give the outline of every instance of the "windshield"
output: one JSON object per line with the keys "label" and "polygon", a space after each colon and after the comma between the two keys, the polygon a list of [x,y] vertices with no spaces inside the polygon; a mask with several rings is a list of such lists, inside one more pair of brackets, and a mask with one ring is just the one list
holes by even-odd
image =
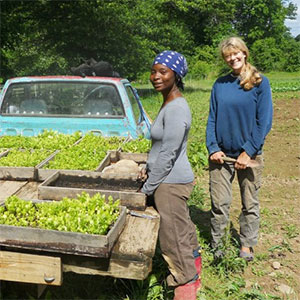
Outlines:
{"label": "windshield", "polygon": [[5,94],[1,108],[1,113],[8,115],[16,115],[29,116],[33,115],[46,116],[56,116],[60,115],[67,116],[97,117],[120,116],[124,116],[124,111],[120,96],[115,86],[105,83],[86,83],[88,82],[43,82],[15,83],[10,85]]}

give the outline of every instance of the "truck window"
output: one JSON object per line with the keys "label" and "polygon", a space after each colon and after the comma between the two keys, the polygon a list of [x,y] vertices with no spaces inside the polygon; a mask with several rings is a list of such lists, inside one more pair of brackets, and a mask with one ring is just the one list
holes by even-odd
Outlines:
{"label": "truck window", "polygon": [[115,86],[106,83],[74,82],[58,81],[44,82],[17,83],[11,84],[6,91],[1,107],[1,113],[7,115],[32,116],[30,115],[47,116],[67,116],[95,117],[124,116],[124,108],[118,92]]}
{"label": "truck window", "polygon": [[128,85],[126,86],[125,87],[130,101],[134,116],[136,123],[138,124],[142,121],[142,117],[140,109],[138,103],[131,86]]}

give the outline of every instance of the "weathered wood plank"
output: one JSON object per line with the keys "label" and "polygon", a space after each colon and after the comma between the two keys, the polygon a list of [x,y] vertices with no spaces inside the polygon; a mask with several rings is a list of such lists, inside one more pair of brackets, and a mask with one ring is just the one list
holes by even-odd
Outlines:
{"label": "weathered wood plank", "polygon": [[95,172],[77,171],[77,174],[72,173],[64,171],[58,171],[48,178],[42,183],[38,187],[38,198],[42,200],[60,200],[64,197],[68,197],[70,198],[75,197],[83,192],[85,192],[92,196],[98,193],[107,196],[111,196],[114,200],[120,199],[120,204],[127,207],[131,209],[144,210],[146,207],[146,197],[143,193],[139,193],[134,191],[120,191],[114,190],[96,189],[68,187],[59,186],[55,186],[55,182],[59,179],[62,179],[68,181],[72,181],[80,183],[83,178],[87,179],[92,183],[101,180],[101,176]]}
{"label": "weathered wood plank", "polygon": [[5,200],[8,197],[14,194],[24,186],[27,182],[28,181],[14,181],[0,180],[0,200],[1,202]]}
{"label": "weathered wood plank", "polygon": [[29,181],[31,182],[27,182],[22,188],[17,191],[16,195],[22,199],[27,200],[39,199],[38,198],[38,185],[41,183],[37,182]]}
{"label": "weathered wood plank", "polygon": [[22,181],[35,178],[35,168],[33,167],[9,167],[1,166],[0,169],[0,178],[5,180],[17,180]]}
{"label": "weathered wood plank", "polygon": [[118,158],[119,159],[126,159],[133,160],[139,164],[141,164],[146,163],[146,162],[148,158],[148,153],[130,153],[120,152],[121,151],[117,152]]}
{"label": "weathered wood plank", "polygon": [[62,281],[62,266],[60,257],[54,257],[38,255],[27,254],[14,252],[4,251],[0,251],[0,280],[4,280],[20,282],[43,284],[52,285],[61,285]]}
{"label": "weathered wood plank", "polygon": [[159,226],[159,216],[153,207],[149,207],[143,212],[138,211],[137,213],[140,214],[155,217],[151,219],[139,217],[135,217],[131,215],[127,215],[126,225],[112,251],[111,257],[109,260],[85,258],[81,257],[63,256],[63,272],[73,272],[83,274],[110,276],[118,278],[141,280],[145,279],[152,270],[152,259],[155,253]]}
{"label": "weathered wood plank", "polygon": [[152,260],[147,258],[147,261],[142,262],[123,260],[125,261],[111,259],[109,263],[108,269],[98,264],[94,261],[89,262],[81,263],[77,261],[67,260],[63,264],[63,272],[72,272],[80,274],[93,275],[109,276],[117,278],[131,279],[138,280],[143,280],[147,278],[152,269]]}
{"label": "weathered wood plank", "polygon": [[129,215],[128,214],[125,227],[116,244],[113,249],[111,257],[114,259],[119,259],[123,260],[125,259],[139,261],[144,261],[146,257],[152,258],[154,256],[158,234],[159,224],[160,222],[159,215],[156,210],[152,207],[147,207],[147,209],[142,212],[139,211],[136,213],[148,216],[153,217],[152,219],[149,218],[137,217]]}

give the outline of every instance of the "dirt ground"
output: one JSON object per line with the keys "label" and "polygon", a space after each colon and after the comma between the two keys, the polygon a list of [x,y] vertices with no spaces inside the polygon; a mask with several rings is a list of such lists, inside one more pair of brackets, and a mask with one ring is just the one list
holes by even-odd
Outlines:
{"label": "dirt ground", "polygon": [[[256,260],[248,265],[243,276],[246,282],[246,287],[259,286],[263,292],[278,296],[283,299],[300,300],[300,99],[298,92],[297,98],[287,99],[274,99],[274,113],[273,128],[267,137],[264,149],[265,166],[262,185],[259,196],[260,200],[261,222],[259,244],[254,248]],[[233,187],[234,198],[231,209],[231,220],[235,229],[239,230],[238,219],[241,207],[237,180],[235,180]],[[200,180],[208,188],[207,171]]]}

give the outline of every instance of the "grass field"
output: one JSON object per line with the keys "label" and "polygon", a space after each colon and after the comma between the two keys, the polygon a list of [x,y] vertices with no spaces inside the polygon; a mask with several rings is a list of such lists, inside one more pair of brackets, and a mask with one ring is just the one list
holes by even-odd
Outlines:
{"label": "grass field", "polygon": [[[210,204],[208,190],[208,176],[204,161],[197,157],[199,161],[193,166],[201,166],[200,170],[196,171],[198,183],[190,203],[191,215],[199,230],[199,239],[203,248],[204,269],[203,274],[203,289],[198,299],[225,299],[298,299],[299,289],[299,270],[296,275],[289,272],[276,274],[272,284],[265,285],[260,282],[264,280],[270,281],[268,274],[275,275],[269,269],[272,259],[273,249],[279,248],[293,254],[291,260],[291,268],[299,268],[296,252],[299,256],[299,249],[294,248],[299,241],[299,208],[290,217],[290,225],[283,225],[283,238],[287,233],[291,237],[289,241],[284,238],[281,242],[285,246],[277,245],[274,237],[269,241],[270,245],[269,250],[261,249],[252,265],[246,263],[237,257],[239,249],[238,241],[233,238],[232,232],[236,232],[238,227],[237,220],[240,209],[238,200],[234,202],[233,208],[234,212],[226,240],[226,256],[221,263],[215,265],[209,247],[209,214]],[[284,168],[290,170],[281,179],[292,176],[295,181],[293,187],[296,193],[288,205],[300,200],[297,188],[299,189],[299,163],[297,159],[297,150],[299,156],[300,136],[299,123],[300,101],[300,73],[274,73],[265,75],[269,78],[272,87],[274,106],[274,123],[272,132],[268,135],[273,136],[266,141],[266,167],[265,175],[273,177],[273,173],[278,174],[278,168],[273,166],[277,161],[273,159],[274,153],[278,152],[277,160],[282,160],[282,151],[277,141],[273,141],[274,137],[280,131],[282,140],[289,139],[289,133],[294,134],[289,144],[294,145],[293,162],[287,166],[280,166],[281,170]],[[185,95],[191,107],[193,118],[193,123],[190,135],[190,151],[194,152],[193,142],[204,143],[206,119],[207,119],[210,90],[213,80],[203,81],[187,80]],[[276,226],[272,222],[282,222],[282,220],[274,221],[272,210],[267,206],[262,208],[262,222],[261,226],[263,231]],[[288,287],[292,287],[289,294],[282,293],[278,287],[285,283]],[[262,189],[261,194],[268,199],[268,190]],[[279,179],[272,188],[276,187],[280,190],[281,183]],[[237,188],[235,185],[235,197],[239,199]],[[294,247],[286,250],[292,241],[294,243]],[[154,110],[154,103],[152,103],[150,113]],[[190,153],[191,157],[197,153]],[[284,253],[285,258],[289,254]],[[146,99],[145,108],[148,103]],[[282,198],[276,200],[280,202]],[[281,277],[281,282],[277,277]],[[292,113],[293,117],[289,118]],[[267,155],[271,152],[270,157]],[[267,273],[264,268],[268,269]]]}
{"label": "grass field", "polygon": [[[225,241],[226,257],[220,262],[215,264],[210,248],[209,217],[210,203],[208,189],[207,155],[205,147],[205,128],[209,105],[210,89],[214,80],[207,80],[187,79],[184,95],[189,103],[192,113],[193,121],[189,139],[189,156],[195,172],[197,184],[189,201],[191,216],[197,228],[200,243],[203,249],[202,254],[203,260],[202,288],[197,300],[269,300],[273,299],[298,300],[300,276],[299,249],[300,242],[299,193],[300,176],[299,172],[300,110],[300,73],[276,73],[267,75],[270,80],[272,87],[290,87],[283,91],[279,89],[273,92],[274,110],[274,127],[268,136],[265,147],[265,161],[264,182],[261,192],[261,235],[254,262],[247,264],[238,257],[239,246],[235,234],[238,229],[237,223],[240,206],[238,191],[235,184],[234,189],[234,195],[235,199],[232,205],[231,219]],[[72,299],[127,300],[167,300],[173,298],[173,291],[166,286],[165,280],[167,273],[167,269],[158,249],[153,262],[153,270],[149,277],[143,281],[127,280],[96,276],[81,275],[70,273],[65,273],[63,286],[47,288],[39,299]],[[36,299],[36,287],[30,285],[2,282],[1,287],[0,299]],[[162,101],[160,94],[156,93],[148,83],[147,85],[136,85],[145,108],[149,115],[154,119],[161,105]],[[273,262],[280,262],[280,269],[273,269]],[[281,291],[283,285],[288,286],[291,290]]]}

